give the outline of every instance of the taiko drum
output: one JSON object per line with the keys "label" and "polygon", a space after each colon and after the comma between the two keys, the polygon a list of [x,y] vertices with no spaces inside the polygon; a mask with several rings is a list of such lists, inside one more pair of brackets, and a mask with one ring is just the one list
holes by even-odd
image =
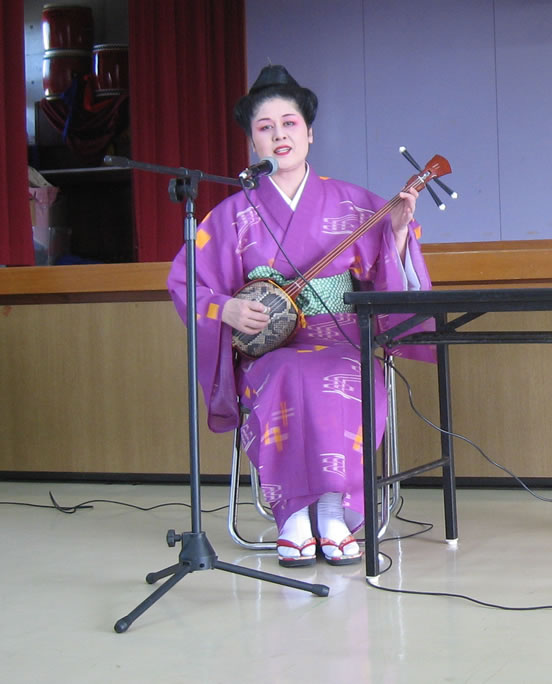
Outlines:
{"label": "taiko drum", "polygon": [[93,74],[95,95],[99,97],[107,97],[119,95],[128,91],[128,45],[124,44],[102,44],[94,46],[92,51],[93,61]]}
{"label": "taiko drum", "polygon": [[72,82],[75,77],[84,76],[91,73],[92,64],[91,53],[87,51],[77,50],[52,50],[44,52],[43,63],[43,86],[46,99],[52,100],[61,98],[62,94],[71,86]]}
{"label": "taiko drum", "polygon": [[94,30],[92,8],[84,6],[58,5],[48,4],[43,7],[42,14],[42,28],[44,49],[48,51],[53,50],[92,50]]}

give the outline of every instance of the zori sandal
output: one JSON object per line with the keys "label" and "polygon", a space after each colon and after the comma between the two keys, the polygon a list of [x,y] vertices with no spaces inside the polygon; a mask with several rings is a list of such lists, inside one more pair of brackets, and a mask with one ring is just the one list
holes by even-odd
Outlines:
{"label": "zori sandal", "polygon": [[[327,538],[320,538],[319,543],[325,559],[330,565],[344,565],[353,564],[359,562],[362,556],[362,552],[360,551],[350,554],[346,554],[346,547],[353,543],[358,546],[357,540],[351,535],[349,535],[339,544],[332,540]],[[336,547],[341,553],[341,555],[335,556],[329,555],[324,551],[324,547]]]}
{"label": "zori sandal", "polygon": [[[291,541],[284,539],[277,539],[278,555],[278,560],[280,565],[284,567],[298,567],[315,565],[316,559],[316,541],[314,537],[308,539],[300,546]],[[279,551],[280,547],[292,548],[299,552],[299,556],[282,556]]]}

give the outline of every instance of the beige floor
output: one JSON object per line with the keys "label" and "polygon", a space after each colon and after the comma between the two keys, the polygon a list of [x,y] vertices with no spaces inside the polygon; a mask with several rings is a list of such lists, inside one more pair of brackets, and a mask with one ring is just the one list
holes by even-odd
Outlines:
{"label": "beige floor", "polygon": [[[136,684],[285,682],[500,683],[550,680],[552,653],[548,643],[552,610],[508,611],[483,606],[458,598],[385,593],[366,584],[364,566],[333,568],[320,561],[315,567],[286,572],[301,580],[328,584],[331,593],[325,598],[217,570],[190,573],[132,624],[125,634],[117,634],[112,627],[155,589],[144,581],[146,573],[177,563],[180,546],[169,548],[165,540],[167,530],[191,531],[189,512],[184,506],[169,506],[146,512],[107,503],[97,503],[70,516],[50,509],[0,504],[0,539],[2,578],[0,589],[0,678],[3,683],[63,684],[132,682]],[[460,539],[457,549],[443,542],[442,492],[402,487],[404,517],[435,523],[433,530],[416,538],[385,543],[382,548],[393,560],[392,568],[378,579],[381,586],[427,592],[456,592],[487,602],[518,607],[552,604],[552,508],[522,491],[458,490]],[[189,488],[175,485],[127,485],[0,482],[0,500],[49,505],[49,490],[62,506],[72,506],[91,499],[108,499],[146,507],[168,502],[189,502]],[[231,542],[226,530],[226,511],[202,514],[202,525],[220,560],[280,574],[274,554],[245,551]],[[226,504],[227,488],[204,485],[201,493],[203,509]],[[244,532],[272,532],[248,505],[241,508]],[[394,519],[391,534],[409,534],[416,526]]]}

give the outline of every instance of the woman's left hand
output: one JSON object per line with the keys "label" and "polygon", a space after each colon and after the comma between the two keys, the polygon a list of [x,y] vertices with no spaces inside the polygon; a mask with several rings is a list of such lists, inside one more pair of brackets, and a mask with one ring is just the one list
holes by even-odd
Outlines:
{"label": "woman's left hand", "polygon": [[413,218],[417,199],[419,193],[412,187],[408,192],[404,192],[398,193],[402,200],[397,205],[390,213],[392,227],[398,252],[403,263],[405,258],[408,233],[408,225]]}
{"label": "woman's left hand", "polygon": [[398,193],[402,200],[390,213],[391,221],[393,230],[396,235],[405,232],[408,225],[413,219],[417,200],[419,194],[413,187],[407,192]]}

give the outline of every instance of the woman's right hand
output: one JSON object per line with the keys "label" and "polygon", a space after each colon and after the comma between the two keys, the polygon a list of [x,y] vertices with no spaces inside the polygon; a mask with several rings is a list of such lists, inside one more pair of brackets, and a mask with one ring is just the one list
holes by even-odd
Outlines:
{"label": "woman's right hand", "polygon": [[223,308],[222,315],[222,321],[239,331],[248,334],[254,334],[258,333],[266,327],[270,320],[268,313],[268,308],[260,302],[237,298],[232,298],[227,301]]}

